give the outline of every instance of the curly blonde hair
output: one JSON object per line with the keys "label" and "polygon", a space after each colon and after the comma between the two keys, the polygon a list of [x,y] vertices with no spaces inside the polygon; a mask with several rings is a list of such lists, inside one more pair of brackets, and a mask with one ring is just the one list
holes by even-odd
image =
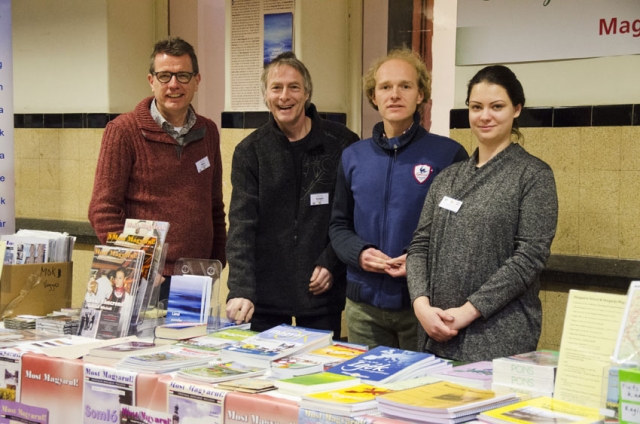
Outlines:
{"label": "curly blonde hair", "polygon": [[378,111],[378,106],[373,103],[376,83],[375,77],[378,70],[385,62],[394,59],[404,60],[415,68],[418,78],[418,90],[423,96],[422,102],[418,105],[418,109],[422,112],[422,105],[429,101],[431,92],[431,77],[424,62],[419,54],[407,48],[397,48],[389,52],[388,55],[377,60],[374,64],[366,73],[363,78],[363,89],[371,106]]}

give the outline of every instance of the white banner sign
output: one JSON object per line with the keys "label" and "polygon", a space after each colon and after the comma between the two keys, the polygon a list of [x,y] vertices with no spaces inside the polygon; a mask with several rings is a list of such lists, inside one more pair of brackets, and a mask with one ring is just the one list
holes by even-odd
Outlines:
{"label": "white banner sign", "polygon": [[640,53],[640,0],[458,0],[456,54],[456,65],[473,65],[495,63],[504,63],[627,55]]}
{"label": "white banner sign", "polygon": [[14,169],[14,144],[13,99],[12,48],[12,33],[11,0],[0,0],[0,234],[13,234],[15,230],[15,192]]}

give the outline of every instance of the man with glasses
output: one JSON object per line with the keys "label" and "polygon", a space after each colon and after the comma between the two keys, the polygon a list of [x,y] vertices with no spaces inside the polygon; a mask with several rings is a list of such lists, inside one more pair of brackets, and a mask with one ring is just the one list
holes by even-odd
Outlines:
{"label": "man with glasses", "polygon": [[[153,95],[140,102],[134,111],[119,116],[106,126],[97,165],[92,197],[89,208],[89,219],[100,241],[105,243],[108,232],[122,232],[126,218],[166,221],[171,225],[166,240],[168,251],[163,275],[172,276],[175,261],[181,257],[188,258],[219,259],[225,265],[226,228],[222,189],[222,173],[219,134],[214,122],[195,113],[191,103],[201,79],[193,46],[180,38],[170,37],[156,42],[151,58],[148,79]],[[159,299],[167,299],[169,282],[164,282]]]}

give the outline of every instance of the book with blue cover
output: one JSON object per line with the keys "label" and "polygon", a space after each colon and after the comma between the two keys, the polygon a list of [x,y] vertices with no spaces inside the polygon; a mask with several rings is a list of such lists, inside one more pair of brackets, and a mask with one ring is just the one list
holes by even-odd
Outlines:
{"label": "book with blue cover", "polygon": [[184,275],[173,275],[172,282],[168,300],[166,323],[200,322],[205,323],[209,315],[211,292],[212,278],[208,276]]}
{"label": "book with blue cover", "polygon": [[236,343],[226,347],[219,352],[223,360],[236,360],[251,365],[268,367],[271,361],[290,355],[311,350],[323,346],[331,344],[333,332],[325,330],[312,329],[282,324]]}
{"label": "book with blue cover", "polygon": [[424,376],[428,373],[441,372],[451,368],[451,364],[431,354],[411,351],[383,346],[379,346],[375,348],[341,364],[329,369],[328,372],[357,377],[365,384],[377,385],[383,383],[387,383]]}

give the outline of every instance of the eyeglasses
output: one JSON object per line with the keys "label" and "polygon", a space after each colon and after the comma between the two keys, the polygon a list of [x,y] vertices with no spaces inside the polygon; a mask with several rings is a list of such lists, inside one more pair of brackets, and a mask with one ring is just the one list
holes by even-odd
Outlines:
{"label": "eyeglasses", "polygon": [[196,72],[179,72],[175,73],[171,72],[155,72],[151,73],[156,77],[159,82],[164,83],[169,83],[174,75],[178,82],[185,84],[190,82],[193,76],[197,74]]}

